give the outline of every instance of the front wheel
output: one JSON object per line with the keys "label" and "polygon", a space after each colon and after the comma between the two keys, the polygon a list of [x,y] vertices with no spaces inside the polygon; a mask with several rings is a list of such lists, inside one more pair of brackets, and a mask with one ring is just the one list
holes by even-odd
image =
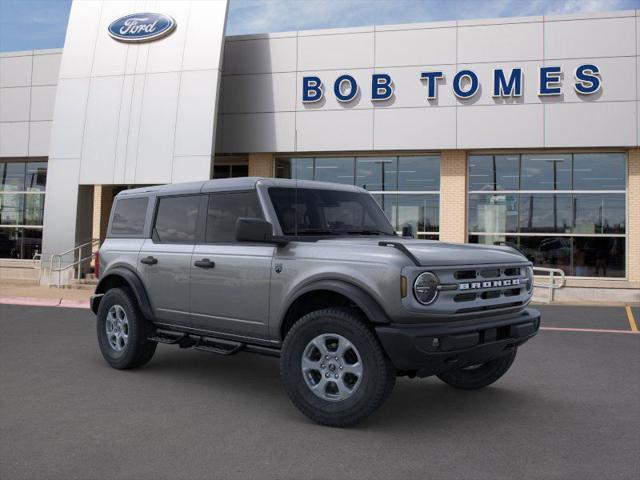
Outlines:
{"label": "front wheel", "polygon": [[352,310],[343,308],[330,308],[309,313],[297,322],[288,333],[282,348],[281,363],[281,375],[286,390],[293,404],[310,419],[323,425],[343,427],[361,422],[381,405],[390,394],[395,383],[395,370],[369,326]]}
{"label": "front wheel", "polygon": [[513,363],[518,349],[514,347],[511,351],[499,357],[482,364],[479,364],[452,370],[437,375],[440,380],[455,388],[469,390],[479,389],[487,386],[493,383],[502,377],[509,369]]}

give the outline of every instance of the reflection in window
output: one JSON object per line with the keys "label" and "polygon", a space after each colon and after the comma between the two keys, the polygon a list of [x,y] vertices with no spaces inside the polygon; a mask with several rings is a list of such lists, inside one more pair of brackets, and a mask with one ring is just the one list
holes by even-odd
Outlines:
{"label": "reflection in window", "polygon": [[195,239],[196,223],[200,198],[197,194],[190,196],[181,196],[160,198],[157,213],[156,220],[153,233],[154,241],[165,243],[194,243]]}
{"label": "reflection in window", "polygon": [[317,157],[281,158],[276,160],[275,174],[277,178],[293,178],[326,181],[356,185],[375,193],[374,197],[395,229],[401,233],[403,226],[411,226],[415,237],[424,238],[438,238],[439,223],[440,158],[436,155],[419,156],[370,156],[337,158],[333,157]]}
{"label": "reflection in window", "polygon": [[[468,223],[470,242],[486,244],[505,244],[519,249],[537,266],[563,269],[568,275],[602,277],[625,277],[626,189],[626,155],[621,153],[546,154],[508,155],[512,162],[510,173],[519,172],[519,182],[514,182],[507,188],[515,192],[508,195],[499,195],[494,191],[504,189],[508,183],[503,172],[507,171],[504,165],[500,166],[497,155],[471,155],[469,159],[469,210]],[[564,193],[552,193],[560,189]]]}

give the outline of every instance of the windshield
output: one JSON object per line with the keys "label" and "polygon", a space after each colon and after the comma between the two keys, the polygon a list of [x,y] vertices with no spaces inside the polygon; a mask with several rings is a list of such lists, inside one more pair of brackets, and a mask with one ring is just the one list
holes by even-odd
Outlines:
{"label": "windshield", "polygon": [[370,194],[336,190],[281,188],[269,188],[269,194],[284,235],[302,236],[307,235],[395,235],[394,231],[383,212]]}

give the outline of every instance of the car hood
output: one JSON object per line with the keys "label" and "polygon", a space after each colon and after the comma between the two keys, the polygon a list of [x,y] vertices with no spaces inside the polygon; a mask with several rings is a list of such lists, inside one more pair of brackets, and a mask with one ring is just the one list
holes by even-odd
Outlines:
{"label": "car hood", "polygon": [[428,266],[467,265],[517,263],[529,262],[519,251],[507,246],[487,246],[483,245],[450,243],[428,240],[405,239],[400,237],[354,237],[352,238],[341,238],[321,240],[315,244],[329,247],[330,245],[339,246],[355,246],[368,249],[391,248],[379,246],[380,241],[393,242],[403,245],[417,258],[421,265]]}

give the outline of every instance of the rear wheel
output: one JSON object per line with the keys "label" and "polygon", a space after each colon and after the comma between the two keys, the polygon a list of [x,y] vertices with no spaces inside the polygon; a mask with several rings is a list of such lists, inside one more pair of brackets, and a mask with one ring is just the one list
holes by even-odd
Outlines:
{"label": "rear wheel", "polygon": [[487,386],[493,383],[502,377],[509,369],[513,363],[517,352],[517,348],[513,348],[509,353],[484,363],[456,369],[439,374],[438,378],[449,385],[455,388],[469,390],[479,389]]}
{"label": "rear wheel", "polygon": [[113,368],[120,369],[127,369],[139,367],[149,362],[155,353],[157,343],[147,339],[152,330],[150,322],[143,316],[138,307],[133,293],[128,288],[115,288],[108,291],[101,300],[97,315],[97,329],[98,341],[102,355]]}
{"label": "rear wheel", "polygon": [[309,313],[297,322],[287,334],[282,350],[281,361],[281,375],[286,390],[293,404],[309,418],[321,424],[339,427],[352,425],[363,420],[379,407],[390,394],[395,383],[395,370],[369,326],[353,310],[342,308],[330,308]]}

